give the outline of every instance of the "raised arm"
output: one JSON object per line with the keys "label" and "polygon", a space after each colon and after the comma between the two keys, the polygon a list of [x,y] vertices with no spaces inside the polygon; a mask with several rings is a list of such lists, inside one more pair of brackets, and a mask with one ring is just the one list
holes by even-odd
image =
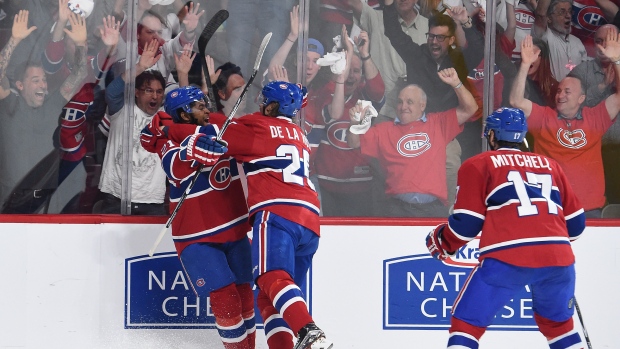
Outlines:
{"label": "raised arm", "polygon": [[68,102],[82,85],[84,78],[88,75],[87,58],[87,33],[85,19],[80,15],[73,13],[71,13],[69,17],[69,22],[72,30],[64,29],[65,34],[73,41],[76,47],[75,52],[74,66],[70,74],[61,86],[60,91],[61,94]]}
{"label": "raised arm", "polygon": [[363,8],[362,0],[347,0],[347,2],[352,11],[354,16],[358,21],[359,23]]}
{"label": "raised arm", "polygon": [[531,65],[538,57],[540,53],[540,49],[532,43],[532,36],[528,35],[521,41],[521,64],[514,80],[510,95],[510,105],[523,111],[526,118],[529,117],[532,110],[532,102],[525,98],[525,87],[528,71]]}
{"label": "raised arm", "polygon": [[516,27],[516,18],[514,6],[514,2],[507,1],[506,4],[507,27],[504,32],[504,35],[513,45],[515,41]]}
{"label": "raised arm", "polygon": [[175,65],[177,69],[178,79],[178,83],[180,87],[189,86],[189,72],[191,68],[193,60],[196,56],[196,52],[192,52],[192,44],[186,44],[183,48],[183,52],[178,55],[174,54],[175,61]]}
{"label": "raised arm", "polygon": [[268,69],[269,69],[269,79],[276,80],[272,73],[276,68],[278,66],[283,66],[288,55],[294,44],[298,38],[299,14],[299,5],[295,5],[290,13],[290,31],[287,37],[278,50],[274,55],[270,61]]}
{"label": "raised arm", "polygon": [[125,83],[127,83],[143,72],[151,67],[161,58],[161,54],[159,50],[159,44],[156,38],[152,40],[152,41],[146,44],[142,54],[139,59],[136,65],[135,71],[135,75],[132,76],[126,71],[122,73],[122,78]]}
{"label": "raised arm", "polygon": [[[369,34],[365,31],[361,31],[359,36],[355,38],[355,41],[359,51],[363,65],[364,75],[367,80],[371,80],[379,74],[379,71],[372,59],[369,51],[370,43]],[[359,46],[359,44],[363,42],[363,45]]]}
{"label": "raised arm", "polygon": [[595,0],[595,1],[598,6],[602,11],[605,18],[608,22],[614,24],[614,25],[618,25],[618,23],[613,23],[618,13],[619,9],[617,5],[611,1],[609,0]]}
{"label": "raised arm", "polygon": [[[620,34],[616,34],[614,30],[607,30],[606,47],[597,44],[598,50],[611,61],[615,72],[615,85],[616,87],[620,86]],[[606,98],[605,103],[606,107],[611,119],[614,120],[620,111],[620,89],[617,87],[615,93]]]}
{"label": "raised arm", "polygon": [[328,107],[329,115],[332,120],[339,120],[343,116],[346,99],[344,91],[344,86],[347,80],[351,66],[352,56],[354,55],[353,46],[349,39],[346,28],[343,24],[341,34],[341,41],[345,48],[346,56],[346,65],[344,70],[341,74],[336,76],[334,92],[331,103]]}
{"label": "raised arm", "polygon": [[460,81],[457,73],[454,68],[448,68],[440,71],[438,73],[439,78],[445,83],[453,87],[459,103],[456,109],[457,118],[459,125],[461,125],[474,115],[478,108],[476,101],[470,91],[464,87],[462,82]]}
{"label": "raised arm", "polygon": [[[362,106],[356,103],[353,107],[349,109],[349,115],[351,126],[360,124],[362,120],[362,116],[366,114],[368,107],[362,108]],[[346,138],[347,140],[347,144],[352,148],[359,148],[361,145],[360,139],[361,135],[353,133],[347,128],[347,134]]]}
{"label": "raised arm", "polygon": [[205,10],[199,11],[200,3],[192,1],[186,8],[187,13],[184,18],[182,23],[184,28],[183,32],[184,34],[184,39],[188,42],[193,42],[196,36],[195,31],[198,25],[200,17],[204,14]]}
{"label": "raised arm", "polygon": [[15,15],[12,30],[12,35],[8,42],[0,53],[0,100],[6,98],[10,93],[10,86],[9,81],[6,75],[6,71],[13,53],[18,44],[37,28],[36,26],[28,28],[28,18],[29,12],[26,10],[20,10],[18,14]]}
{"label": "raised arm", "polygon": [[52,33],[52,41],[55,42],[61,41],[64,37],[64,30],[69,20],[69,16],[70,16],[72,12],[68,6],[68,0],[58,0],[58,18],[54,26]]}
{"label": "raised arm", "polygon": [[547,30],[548,24],[548,20],[547,11],[549,7],[551,0],[539,0],[535,10],[535,17],[534,24],[531,30],[531,35],[534,37],[541,38]]}
{"label": "raised arm", "polygon": [[408,61],[413,57],[420,57],[422,53],[419,45],[413,41],[413,39],[403,31],[398,20],[398,14],[393,4],[393,0],[386,0],[383,14],[385,34],[396,51],[406,63]]}
{"label": "raised arm", "polygon": [[471,28],[472,24],[472,20],[469,16],[466,8],[461,6],[457,6],[451,7],[445,13],[450,16],[455,23],[455,36],[457,45],[462,49],[467,47],[467,39],[464,31],[463,26],[468,25],[468,28]]}

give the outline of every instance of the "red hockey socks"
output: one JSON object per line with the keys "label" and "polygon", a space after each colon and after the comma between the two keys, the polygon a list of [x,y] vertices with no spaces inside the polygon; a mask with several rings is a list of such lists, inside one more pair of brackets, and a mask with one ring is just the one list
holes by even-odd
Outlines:
{"label": "red hockey socks", "polygon": [[267,294],[261,290],[258,291],[257,304],[264,322],[264,329],[269,349],[292,349],[294,344],[293,339],[295,336],[283,318],[273,306]]}
{"label": "red hockey socks", "polygon": [[254,301],[254,295],[250,283],[244,283],[246,284],[236,285],[236,287],[241,299],[242,313],[243,318],[246,329],[247,339],[249,349],[254,349],[255,347],[256,328],[255,324]]}
{"label": "red hockey socks", "polygon": [[212,311],[215,317],[217,329],[221,339],[226,349],[250,349],[248,345],[247,338],[246,327],[242,315],[242,301],[234,283],[224,287],[210,293],[210,303]]}
{"label": "red hockey socks", "polygon": [[572,318],[562,322],[557,322],[543,317],[535,313],[534,316],[535,320],[539,327],[540,332],[547,338],[550,349],[573,349],[582,348],[581,343],[582,343],[580,335],[574,328],[574,324]]}
{"label": "red hockey socks", "polygon": [[280,270],[273,270],[262,275],[258,278],[257,283],[261,290],[265,292],[272,304],[290,327],[294,334],[297,334],[302,327],[314,321],[308,311],[307,305],[304,299],[302,291],[299,288],[293,281],[290,275],[284,271]]}
{"label": "red hockey socks", "polygon": [[450,335],[447,348],[460,348],[478,349],[479,345],[479,340],[486,330],[485,328],[475,326],[456,318],[453,316],[451,319]]}

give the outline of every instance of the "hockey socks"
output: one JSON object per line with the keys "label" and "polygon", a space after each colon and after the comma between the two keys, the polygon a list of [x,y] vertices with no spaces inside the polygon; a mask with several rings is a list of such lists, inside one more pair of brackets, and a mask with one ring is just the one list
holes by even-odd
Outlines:
{"label": "hockey socks", "polygon": [[313,321],[308,311],[307,305],[303,297],[303,294],[299,288],[293,281],[291,277],[287,272],[280,270],[273,270],[262,275],[257,279],[257,283],[261,290],[265,292],[272,304],[278,311],[294,333],[297,334],[302,327]]}
{"label": "hockey socks", "polygon": [[293,339],[294,335],[288,325],[272,304],[271,301],[264,291],[259,290],[257,301],[257,305],[261,313],[261,315],[264,320],[264,329],[268,347],[271,349],[292,349],[294,344]]}
{"label": "hockey socks", "polygon": [[255,324],[254,301],[254,295],[250,283],[244,283],[246,284],[236,285],[237,290],[241,298],[242,314],[246,329],[247,339],[249,349],[254,349],[255,347],[256,328]]}
{"label": "hockey socks", "polygon": [[479,340],[484,333],[486,329],[481,327],[474,326],[468,323],[458,319],[453,316],[451,319],[450,335],[447,347],[449,349],[478,349],[479,345]]}
{"label": "hockey socks", "polygon": [[221,339],[226,349],[250,349],[247,339],[247,332],[245,323],[242,314],[242,303],[241,298],[234,283],[224,287],[210,293],[210,305],[215,318],[217,329]]}
{"label": "hockey socks", "polygon": [[563,322],[557,322],[543,317],[535,313],[534,316],[535,320],[538,325],[541,332],[547,338],[550,349],[579,349],[583,348],[581,338],[579,334],[574,328],[573,318],[570,318]]}

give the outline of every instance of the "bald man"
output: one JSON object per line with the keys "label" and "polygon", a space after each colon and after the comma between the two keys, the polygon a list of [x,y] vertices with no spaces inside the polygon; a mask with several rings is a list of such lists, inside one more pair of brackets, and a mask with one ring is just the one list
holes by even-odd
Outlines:
{"label": "bald man", "polygon": [[[351,148],[360,148],[362,154],[377,158],[386,175],[386,194],[389,198],[384,215],[394,217],[448,217],[448,196],[446,182],[446,145],[463,130],[463,124],[474,115],[478,107],[472,94],[464,87],[453,67],[438,72],[439,77],[455,91],[459,103],[457,107],[443,112],[425,113],[427,102],[426,92],[416,85],[408,85],[399,92],[395,121],[381,123],[369,129],[363,134],[352,133],[350,128],[346,140]],[[349,110],[352,125],[361,123],[355,114],[364,115],[366,110],[357,105]]]}

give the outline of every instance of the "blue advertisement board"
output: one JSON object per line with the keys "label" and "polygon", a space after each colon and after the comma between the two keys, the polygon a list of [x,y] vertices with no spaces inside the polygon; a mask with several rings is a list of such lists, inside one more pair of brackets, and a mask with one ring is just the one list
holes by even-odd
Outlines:
{"label": "blue advertisement board", "polygon": [[[209,305],[209,297],[202,299],[196,296],[190,286],[176,252],[156,254],[152,257],[141,256],[125,259],[125,329],[142,329],[149,328],[168,329],[215,328],[215,319]],[[307,275],[306,301],[311,312],[311,279],[312,268]],[[262,328],[263,321],[257,308],[255,308],[255,315],[257,328]],[[258,290],[254,288],[255,298]]]}
{"label": "blue advertisement board", "polygon": [[[384,279],[383,306],[383,328],[394,330],[446,330],[450,325],[451,309],[470,272],[478,263],[477,259],[479,255],[476,239],[469,244],[461,248],[454,256],[443,262],[433,259],[428,253],[417,255],[405,256],[384,260],[383,275]],[[500,310],[489,330],[524,330],[537,331],[538,329],[533,317],[531,293],[528,286],[524,285],[523,289],[517,293],[513,299]]]}

